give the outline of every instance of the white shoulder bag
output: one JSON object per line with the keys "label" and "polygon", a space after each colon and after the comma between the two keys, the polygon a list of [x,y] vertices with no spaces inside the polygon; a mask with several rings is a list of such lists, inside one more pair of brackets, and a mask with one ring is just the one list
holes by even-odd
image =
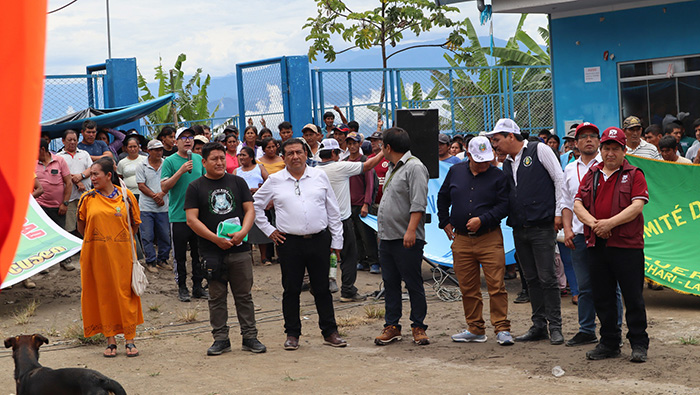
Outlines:
{"label": "white shoulder bag", "polygon": [[125,204],[127,219],[127,225],[130,237],[130,243],[132,254],[132,277],[131,286],[133,291],[137,296],[141,296],[144,292],[149,282],[146,276],[143,266],[139,263],[134,245],[134,237],[131,225],[130,209],[129,204],[129,199],[127,199],[127,189],[123,181],[120,178],[120,183],[123,200]]}

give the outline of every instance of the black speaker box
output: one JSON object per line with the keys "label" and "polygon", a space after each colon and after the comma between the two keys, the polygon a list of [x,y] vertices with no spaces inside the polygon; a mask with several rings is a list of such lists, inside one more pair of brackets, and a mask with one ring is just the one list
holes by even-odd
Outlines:
{"label": "black speaker box", "polygon": [[430,178],[439,178],[438,138],[439,128],[438,109],[400,109],[396,111],[396,126],[401,128],[407,131],[411,140],[411,149],[412,154],[421,160],[428,170]]}

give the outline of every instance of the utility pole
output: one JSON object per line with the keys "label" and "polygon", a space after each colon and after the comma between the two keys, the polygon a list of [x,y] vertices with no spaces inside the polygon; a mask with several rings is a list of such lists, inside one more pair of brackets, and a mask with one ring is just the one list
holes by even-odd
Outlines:
{"label": "utility pole", "polygon": [[109,5],[109,0],[106,0],[106,5],[107,25],[107,31],[108,51],[108,59],[111,59],[111,39],[110,26]]}

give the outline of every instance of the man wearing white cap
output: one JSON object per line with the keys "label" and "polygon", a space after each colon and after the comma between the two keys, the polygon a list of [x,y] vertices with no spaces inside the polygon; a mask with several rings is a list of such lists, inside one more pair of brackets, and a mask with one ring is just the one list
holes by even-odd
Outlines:
{"label": "man wearing white cap", "polygon": [[549,338],[552,345],[559,345],[564,343],[561,327],[561,300],[554,260],[555,252],[556,232],[562,228],[563,174],[559,159],[550,147],[540,142],[524,142],[518,126],[512,119],[500,119],[492,132],[488,133],[495,149],[508,155],[502,167],[510,183],[508,225],[512,227],[517,256],[527,283],[531,302],[533,324],[526,334],[517,337],[515,341],[535,341]]}
{"label": "man wearing white cap", "polygon": [[452,165],[438,194],[437,204],[438,208],[439,227],[444,229],[447,236],[452,242],[453,266],[459,282],[466,321],[468,325],[468,329],[451,337],[454,342],[483,342],[487,341],[483,316],[483,302],[481,294],[480,265],[483,270],[488,289],[490,302],[490,318],[496,334],[497,342],[502,345],[510,345],[514,343],[510,331],[510,322],[507,318],[508,300],[504,279],[505,269],[505,259],[500,222],[508,213],[508,180],[504,173],[490,163],[495,157],[488,137],[478,136],[469,141],[467,154],[469,161]]}
{"label": "man wearing white cap", "polygon": [[[340,145],[336,139],[324,139],[318,152],[321,160],[317,167],[326,173],[337,200],[343,225],[343,247],[339,258],[341,273],[341,302],[353,302],[365,300],[366,296],[358,294],[358,290],[354,285],[357,275],[357,268],[358,254],[354,228],[351,216],[350,183],[350,177],[361,174],[374,168],[384,157],[382,153],[364,162],[351,162],[345,161],[339,162],[341,151]],[[336,282],[331,277],[330,282]]]}
{"label": "man wearing white cap", "polygon": [[[160,183],[163,160],[164,146],[160,140],[155,139],[148,142],[147,148],[149,156],[147,161],[136,168],[136,182],[141,193],[139,201],[142,223],[140,227],[141,238],[144,250],[147,271],[155,273],[157,269],[172,270],[172,266],[167,263],[171,249],[169,223],[168,215],[169,201],[168,194],[162,192]],[[154,247],[154,240],[157,239],[158,250],[157,257]]]}

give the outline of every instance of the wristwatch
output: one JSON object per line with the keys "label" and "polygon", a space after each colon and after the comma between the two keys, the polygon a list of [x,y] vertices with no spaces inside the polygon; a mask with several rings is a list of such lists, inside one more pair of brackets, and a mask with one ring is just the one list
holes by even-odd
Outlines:
{"label": "wristwatch", "polygon": [[62,204],[66,206],[68,206],[69,205],[69,201],[63,201]]}
{"label": "wristwatch", "polygon": [[81,177],[83,180],[87,178],[87,176],[83,173],[81,173]]}

